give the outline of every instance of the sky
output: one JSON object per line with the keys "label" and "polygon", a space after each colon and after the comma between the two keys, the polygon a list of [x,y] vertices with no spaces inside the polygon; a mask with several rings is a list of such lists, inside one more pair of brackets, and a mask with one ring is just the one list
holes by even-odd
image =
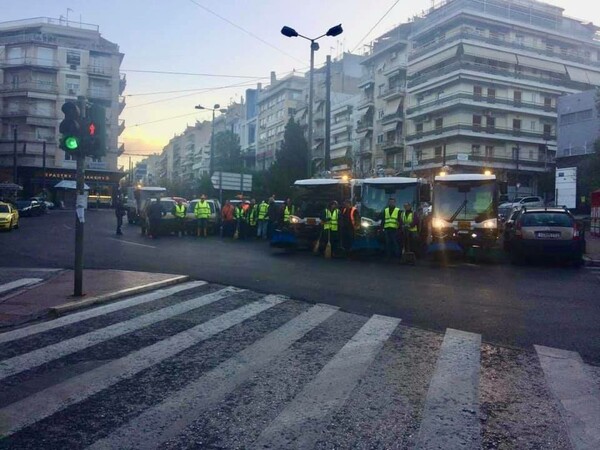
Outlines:
{"label": "sky", "polygon": [[[288,38],[280,34],[281,26],[288,25],[307,37],[315,37],[325,33],[330,27],[341,23],[345,33],[335,38],[324,37],[319,42],[321,48],[316,54],[315,65],[323,64],[328,53],[335,57],[343,51],[363,52],[366,44],[388,30],[431,7],[432,0],[168,0],[30,0],[26,1],[0,0],[3,21],[40,17],[58,18],[69,15],[69,19],[99,25],[103,37],[119,45],[124,57],[121,70],[127,76],[126,99],[127,105],[120,117],[126,121],[126,129],[119,139],[125,143],[126,155],[120,158],[120,165],[126,165],[129,156],[159,153],[173,136],[198,120],[210,120],[210,112],[193,109],[195,105],[226,105],[239,100],[247,88],[255,87],[257,82],[268,84],[270,71],[284,77],[293,70],[305,72],[309,65],[309,42],[299,38]],[[565,15],[600,24],[600,3],[587,0],[547,0],[552,4],[565,8]],[[179,73],[175,74],[150,73],[153,71]],[[135,163],[143,156],[131,156]]]}

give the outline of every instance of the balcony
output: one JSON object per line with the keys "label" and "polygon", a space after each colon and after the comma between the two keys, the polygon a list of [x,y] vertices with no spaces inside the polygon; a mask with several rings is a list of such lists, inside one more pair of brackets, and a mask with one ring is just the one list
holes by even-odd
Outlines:
{"label": "balcony", "polygon": [[545,171],[547,167],[551,163],[534,159],[521,159],[517,160],[513,158],[505,157],[500,157],[466,154],[457,155],[451,154],[445,156],[445,162],[442,156],[437,156],[426,158],[420,158],[416,165],[420,168],[441,166],[444,162],[451,165],[462,165],[495,168],[502,168],[515,169],[518,167],[524,170]]}
{"label": "balcony", "polygon": [[389,123],[398,122],[403,120],[404,115],[402,111],[397,111],[397,112],[390,114],[384,115],[381,120],[382,124],[387,124]]}
{"label": "balcony", "polygon": [[113,74],[113,67],[111,66],[106,66],[89,64],[87,69],[88,75],[93,76],[103,77],[107,77],[112,78]]}
{"label": "balcony", "polygon": [[89,88],[87,94],[90,99],[94,99],[111,100],[113,96],[112,88],[108,87],[92,87],[94,88]]}
{"label": "balcony", "polygon": [[374,85],[374,73],[369,73],[362,77],[359,82],[358,87],[359,89],[370,87],[368,86]]}
{"label": "balcony", "polygon": [[379,151],[395,153],[403,149],[404,145],[401,138],[395,138],[397,139],[392,139],[385,141],[382,143],[377,144],[377,150]]}
{"label": "balcony", "polygon": [[126,87],[127,83],[125,74],[120,74],[119,85],[119,95],[122,95]]}
{"label": "balcony", "polygon": [[125,151],[125,146],[123,142],[119,142],[121,143],[118,143],[118,147],[117,154],[119,156],[123,155]]}
{"label": "balcony", "polygon": [[324,140],[325,138],[325,134],[324,130],[314,130],[313,133],[313,139],[318,140]]}
{"label": "balcony", "polygon": [[357,120],[356,132],[358,133],[362,133],[370,131],[374,130],[373,129],[373,124],[372,120],[359,120],[358,122]]}
{"label": "balcony", "polygon": [[118,135],[121,135],[125,129],[125,120],[119,120],[118,127]]}
{"label": "balcony", "polygon": [[58,86],[56,83],[43,81],[33,81],[31,82],[5,83],[0,86],[0,91],[5,93],[16,92],[25,92],[29,91],[49,93],[58,93]]}
{"label": "balcony", "polygon": [[371,107],[375,106],[374,105],[374,98],[369,96],[370,97],[365,97],[361,99],[360,103],[358,104],[357,109],[359,110]]}
{"label": "balcony", "polygon": [[29,57],[19,57],[15,58],[5,59],[6,66],[4,68],[5,70],[14,67],[34,67],[39,69],[43,69],[58,70],[59,66],[58,61],[53,59],[49,59]]}
{"label": "balcony", "polygon": [[[513,141],[518,141],[524,139],[515,139],[514,128],[505,128],[493,126],[485,126],[469,123],[458,123],[422,132],[410,134],[406,138],[407,141],[413,141],[428,137],[450,133],[452,135],[460,135],[473,133],[491,135],[497,135],[499,139],[503,139]],[[519,137],[534,141],[537,143],[543,143],[556,140],[556,136],[548,133],[531,131],[527,131],[519,130]]]}
{"label": "balcony", "polygon": [[379,95],[379,99],[380,98],[384,100],[391,100],[391,99],[403,96],[405,92],[406,85],[398,85],[400,86],[395,86],[389,87]]}
{"label": "balcony", "polygon": [[121,114],[123,111],[126,105],[125,97],[122,96],[120,97],[119,98],[118,106],[119,110],[119,114]]}
{"label": "balcony", "polygon": [[533,109],[539,111],[543,111],[551,113],[556,113],[556,106],[548,105],[542,102],[526,102],[518,100],[514,100],[514,98],[502,97],[497,96],[492,99],[481,95],[476,95],[471,92],[459,92],[434,100],[429,101],[413,107],[407,108],[407,115],[412,115],[432,109],[439,110],[439,107],[445,105],[449,106],[462,103],[465,100],[484,104],[489,107],[492,105],[499,105],[525,109]]}

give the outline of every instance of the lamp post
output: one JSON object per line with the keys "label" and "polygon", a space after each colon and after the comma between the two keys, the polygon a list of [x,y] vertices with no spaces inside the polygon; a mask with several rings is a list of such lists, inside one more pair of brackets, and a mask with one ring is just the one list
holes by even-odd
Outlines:
{"label": "lamp post", "polygon": [[[208,110],[212,111],[211,132],[210,148],[209,171],[209,175],[211,179],[214,172],[214,128],[215,112],[218,111],[225,114],[226,110],[224,109],[220,109],[220,104],[215,104],[212,108],[208,108],[201,105],[196,105],[194,109],[204,110]],[[219,173],[219,200],[222,205],[222,170]]]}
{"label": "lamp post", "polygon": [[282,34],[287,37],[300,37],[310,41],[310,61],[309,84],[308,124],[308,151],[307,174],[307,178],[311,177],[312,168],[313,122],[313,98],[314,94],[313,83],[314,59],[314,52],[318,50],[319,46],[316,41],[321,38],[327,36],[334,37],[340,35],[343,31],[342,25],[340,24],[331,28],[324,34],[315,38],[309,38],[300,34],[291,27],[285,26],[280,30]]}

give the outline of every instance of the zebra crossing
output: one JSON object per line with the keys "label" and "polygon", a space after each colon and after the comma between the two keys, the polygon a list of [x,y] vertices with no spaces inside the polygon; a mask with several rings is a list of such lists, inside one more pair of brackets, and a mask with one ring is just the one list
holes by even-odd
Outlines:
{"label": "zebra crossing", "polygon": [[400,318],[354,315],[325,304],[309,304],[278,295],[270,295],[195,280],[0,334],[0,448],[91,449],[271,448],[411,448],[428,449],[515,448],[600,449],[600,372],[584,363],[577,353],[542,346],[521,350],[498,347],[483,343],[480,335],[450,328],[443,335],[404,326]]}

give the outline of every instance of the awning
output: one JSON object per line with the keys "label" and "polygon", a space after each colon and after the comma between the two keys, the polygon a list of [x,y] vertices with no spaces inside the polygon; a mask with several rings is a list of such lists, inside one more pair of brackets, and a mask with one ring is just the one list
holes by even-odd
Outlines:
{"label": "awning", "polygon": [[505,52],[497,50],[479,47],[472,45],[467,44],[463,44],[464,54],[484,59],[488,59],[493,60],[504,62],[512,64],[517,64],[517,56],[513,53]]}
{"label": "awning", "polygon": [[568,74],[572,81],[580,82],[585,83],[590,83],[589,79],[588,78],[586,70],[575,67],[570,66],[566,66]]}
{"label": "awning", "polygon": [[385,108],[385,115],[388,115],[393,114],[397,112],[401,102],[402,102],[402,98],[398,98],[390,100],[386,103]]}
{"label": "awning", "polygon": [[407,74],[410,75],[421,71],[428,67],[433,66],[453,57],[457,54],[458,47],[457,46],[445,50],[437,54],[428,57],[418,62],[414,63],[409,62],[409,65],[407,70]]}
{"label": "awning", "polygon": [[526,56],[517,55],[519,65],[546,71],[550,71],[565,74],[566,70],[564,64],[562,64],[546,60],[543,60]]}
{"label": "awning", "polygon": [[600,86],[600,73],[587,70],[586,72],[589,79],[590,84],[597,85],[595,86]]}
{"label": "awning", "polygon": [[391,122],[393,123],[386,124],[382,126],[382,128],[383,132],[387,132],[396,130],[397,126],[397,123],[395,122]]}
{"label": "awning", "polygon": [[[74,180],[62,180],[54,186],[54,188],[71,189],[75,190],[77,188],[76,185],[76,181]],[[88,185],[84,183],[84,190],[88,190],[90,189]]]}

